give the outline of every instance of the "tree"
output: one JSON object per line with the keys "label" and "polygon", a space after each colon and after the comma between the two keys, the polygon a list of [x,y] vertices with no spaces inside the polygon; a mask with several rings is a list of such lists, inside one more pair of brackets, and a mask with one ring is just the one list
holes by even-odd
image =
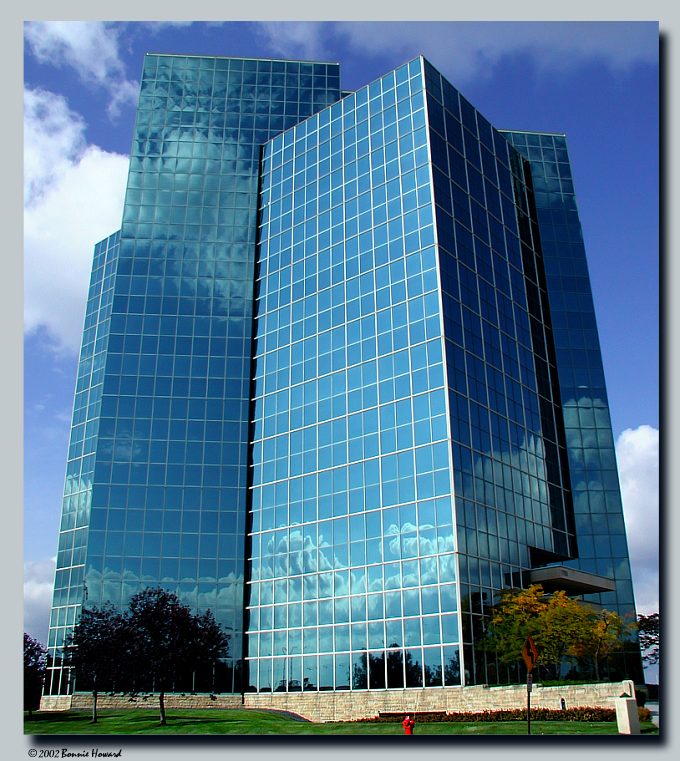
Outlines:
{"label": "tree", "polygon": [[161,588],[149,588],[131,597],[127,622],[132,650],[132,660],[136,672],[149,678],[159,694],[160,724],[166,725],[165,694],[172,686],[176,675],[184,669],[187,663],[213,662],[219,657],[226,654],[228,638],[209,611],[201,616],[194,616],[189,607],[181,603],[177,595]]}
{"label": "tree", "polygon": [[116,689],[134,693],[144,681],[159,691],[160,715],[161,724],[166,724],[165,692],[173,686],[176,676],[197,665],[214,664],[218,658],[227,654],[228,637],[209,610],[197,616],[176,595],[161,588],[148,588],[132,597],[127,610],[122,612],[109,603],[100,608],[83,609],[78,622],[67,642],[65,653],[65,661],[74,668],[79,686],[87,686],[93,693],[93,722],[97,722],[97,696],[103,689]]}
{"label": "tree", "polygon": [[353,689],[367,689],[368,685],[367,660],[368,654],[365,652],[359,654],[359,658],[354,660],[352,670],[352,685]]}
{"label": "tree", "polygon": [[499,660],[503,663],[510,664],[521,660],[522,648],[527,637],[537,635],[540,626],[539,618],[548,607],[543,589],[540,585],[533,585],[521,590],[511,589],[502,591],[499,602],[493,607],[487,630],[487,637],[484,649],[497,653]]}
{"label": "tree", "polygon": [[568,596],[564,591],[558,590],[547,598],[547,605],[538,618],[538,624],[535,640],[539,654],[538,663],[552,671],[554,678],[559,679],[561,667],[565,657],[577,655],[580,647],[591,640],[593,628],[592,611],[590,607]]}
{"label": "tree", "polygon": [[192,663],[196,666],[210,666],[214,668],[218,661],[227,654],[229,638],[215,618],[211,610],[207,610],[204,614],[194,616],[194,622],[196,629],[194,636]]}
{"label": "tree", "polygon": [[24,633],[24,710],[28,710],[29,718],[33,711],[39,707],[46,666],[46,659],[47,651],[43,645],[26,633]]}
{"label": "tree", "polygon": [[592,663],[595,678],[600,679],[600,665],[616,650],[620,649],[630,629],[616,612],[599,609],[570,597],[561,590],[547,596],[541,585],[532,585],[526,589],[502,591],[499,603],[494,608],[490,617],[484,649],[495,652],[501,662],[511,664],[521,661],[522,648],[528,636],[533,637],[539,652],[538,665],[548,668],[557,679],[565,656],[586,659]]}
{"label": "tree", "polygon": [[585,640],[584,652],[592,657],[595,673],[595,680],[601,679],[600,664],[608,659],[611,654],[622,649],[624,639],[631,633],[633,626],[625,622],[618,613],[604,609],[600,610],[592,609],[591,618],[592,624],[592,636]]}
{"label": "tree", "polygon": [[128,640],[127,618],[109,603],[102,607],[87,608],[82,610],[77,624],[67,639],[65,651],[65,662],[74,669],[78,679],[79,687],[90,689],[93,697],[92,708],[92,723],[97,723],[97,700],[99,692],[106,689],[113,689],[116,685],[123,690],[127,685],[129,654],[127,645]]}
{"label": "tree", "polygon": [[649,665],[653,665],[659,662],[659,612],[646,616],[638,615],[638,633],[640,646],[642,654],[642,660]]}

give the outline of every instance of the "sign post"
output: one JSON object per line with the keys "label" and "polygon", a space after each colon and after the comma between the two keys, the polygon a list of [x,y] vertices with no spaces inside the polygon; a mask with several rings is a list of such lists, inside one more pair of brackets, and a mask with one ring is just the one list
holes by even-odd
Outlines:
{"label": "sign post", "polygon": [[532,674],[530,671],[527,675],[527,734],[530,735],[531,733],[531,695],[533,679]]}
{"label": "sign post", "polygon": [[527,668],[527,734],[531,735],[531,694],[533,682],[533,669],[538,659],[538,651],[533,638],[529,636],[526,640],[522,649],[522,656]]}

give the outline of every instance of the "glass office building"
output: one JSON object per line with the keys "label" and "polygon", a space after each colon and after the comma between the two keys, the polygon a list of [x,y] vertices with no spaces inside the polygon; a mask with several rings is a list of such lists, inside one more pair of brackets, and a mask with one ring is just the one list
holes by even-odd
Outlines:
{"label": "glass office building", "polygon": [[[83,419],[77,398],[71,449],[78,447],[86,428],[87,462],[69,461],[64,516],[77,501],[81,511],[78,530],[65,521],[60,532],[57,583],[48,646],[56,658],[81,604],[99,605],[108,600],[122,605],[141,588],[163,584],[197,610],[211,609],[230,635],[230,658],[216,687],[223,691],[239,691],[243,622],[244,545],[248,470],[248,441],[253,285],[260,147],[271,137],[340,98],[338,64],[158,55],[146,55],[122,223],[106,295],[107,311],[89,311],[84,340],[99,331],[97,374],[78,381],[97,390],[99,397]],[[55,694],[69,689],[64,672],[56,667],[48,689]],[[89,343],[84,343],[81,364],[89,362]],[[79,544],[75,558],[68,555],[75,540]]]}
{"label": "glass office building", "polygon": [[560,586],[628,614],[634,610],[612,436],[585,259],[563,136],[497,132],[425,59],[418,58],[352,94],[341,93],[337,64],[152,55],[146,58],[121,232],[97,246],[78,380],[49,644],[55,659],[48,691],[55,695],[71,689],[57,656],[82,604],[124,603],[144,586],[164,585],[197,610],[211,609],[230,634],[229,656],[216,680],[199,677],[199,691],[282,691],[437,687],[507,680],[492,656],[477,647],[485,616],[503,588],[540,581],[548,588]]}
{"label": "glass office building", "polygon": [[555,134],[504,132],[505,137],[529,160],[545,267],[545,276],[553,328],[559,391],[562,401],[562,416],[566,433],[569,474],[574,503],[575,525],[578,538],[578,559],[568,561],[566,565],[603,576],[614,581],[614,587],[586,598],[629,617],[635,615],[633,592],[611,422],[585,250],[578,214],[565,136]]}
{"label": "glass office building", "polygon": [[86,600],[85,589],[86,552],[88,543],[96,448],[103,387],[104,369],[110,324],[113,289],[119,249],[119,232],[95,246],[92,272],[88,295],[74,401],[58,547],[52,609],[48,639],[49,659],[45,690],[48,694],[57,694],[68,690],[68,672],[61,669],[61,650],[66,633],[75,625],[82,604]]}

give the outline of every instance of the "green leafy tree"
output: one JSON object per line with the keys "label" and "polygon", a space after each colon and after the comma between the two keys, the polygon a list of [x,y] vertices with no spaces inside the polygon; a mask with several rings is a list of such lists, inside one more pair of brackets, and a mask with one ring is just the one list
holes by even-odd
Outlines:
{"label": "green leafy tree", "polygon": [[113,689],[134,693],[141,684],[147,683],[159,692],[160,716],[161,724],[166,724],[165,693],[173,687],[177,674],[185,675],[188,669],[209,665],[214,666],[219,658],[227,655],[228,637],[209,610],[197,616],[174,594],[161,588],[148,588],[132,597],[128,609],[122,612],[109,603],[100,608],[83,609],[78,622],[66,644],[64,661],[74,669],[78,686],[91,688],[93,696],[92,722],[97,722],[97,698],[100,691]]}
{"label": "green leafy tree", "polygon": [[570,597],[563,590],[547,595],[541,585],[532,585],[525,589],[502,591],[500,599],[490,615],[484,649],[496,653],[501,663],[512,664],[521,662],[522,649],[527,637],[532,636],[539,652],[538,665],[548,670],[555,678],[559,678],[561,665],[566,657],[574,657],[590,663],[596,679],[600,679],[602,663],[614,652],[621,649],[630,629],[616,612],[599,609]]}
{"label": "green leafy tree", "polygon": [[589,610],[589,617],[590,629],[587,636],[579,643],[575,654],[588,659],[593,663],[595,679],[600,680],[602,673],[602,666],[612,654],[621,650],[634,629],[634,625],[628,624],[618,613],[604,609],[597,609],[591,606],[587,606]]}
{"label": "green leafy tree", "polygon": [[211,610],[207,610],[204,614],[194,616],[194,639],[192,647],[192,662],[195,667],[214,667],[221,657],[226,656],[229,642],[229,638],[215,618]]}
{"label": "green leafy tree", "polygon": [[643,661],[650,665],[658,664],[659,659],[659,612],[646,616],[638,615],[638,632],[639,640]]}
{"label": "green leafy tree", "polygon": [[77,624],[67,639],[65,651],[65,663],[74,668],[79,688],[89,688],[92,693],[92,723],[97,723],[97,701],[100,692],[117,686],[122,690],[127,688],[131,678],[128,630],[126,618],[111,603],[100,607],[86,608],[82,610]]}
{"label": "green leafy tree", "polygon": [[546,598],[546,606],[537,618],[537,628],[534,637],[539,653],[538,663],[546,668],[558,680],[561,666],[565,657],[577,655],[578,651],[590,640],[593,631],[592,610],[582,603],[570,597],[563,591],[557,591]]}
{"label": "green leafy tree", "polygon": [[540,585],[532,585],[527,588],[519,590],[502,590],[499,602],[493,608],[487,628],[487,637],[484,647],[487,651],[495,652],[502,663],[510,664],[520,661],[522,649],[527,637],[537,635],[540,628],[540,617],[548,607],[543,589]]}
{"label": "green leafy tree", "polygon": [[30,718],[33,711],[39,707],[41,694],[45,676],[47,651],[41,643],[24,632],[24,710],[27,710]]}
{"label": "green leafy tree", "polygon": [[159,693],[160,724],[166,725],[165,694],[172,686],[176,675],[184,670],[187,663],[197,663],[213,662],[227,651],[228,638],[210,612],[199,616],[193,615],[189,607],[181,603],[177,595],[161,588],[149,588],[132,597],[127,618],[127,623],[132,649],[132,661],[136,672],[148,678]]}

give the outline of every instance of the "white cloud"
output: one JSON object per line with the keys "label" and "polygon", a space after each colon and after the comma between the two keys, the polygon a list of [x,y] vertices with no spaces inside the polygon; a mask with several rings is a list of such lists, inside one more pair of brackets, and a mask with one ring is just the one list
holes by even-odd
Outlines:
{"label": "white cloud", "polygon": [[42,90],[25,90],[24,95],[25,118],[24,129],[25,152],[24,157],[24,180],[25,202],[30,204],[38,199],[45,188],[50,187],[86,147],[84,134],[86,126],[81,117],[69,109],[65,99]]}
{"label": "white cloud", "polygon": [[144,22],[144,27],[153,34],[159,33],[168,28],[174,28],[178,29],[190,27],[195,22],[190,20],[163,20],[161,21],[154,21]]}
{"label": "white cloud", "polygon": [[335,23],[297,22],[262,22],[257,25],[261,35],[275,52],[288,56],[332,58],[335,51],[347,46],[356,54],[377,57],[391,54],[397,61],[404,61],[422,53],[459,85],[476,77],[489,77],[506,56],[521,54],[528,55],[538,69],[563,72],[587,61],[599,61],[614,70],[625,69],[637,63],[654,63],[658,57],[658,32],[654,24],[628,23],[535,22],[531,23],[495,22],[341,22]]}
{"label": "white cloud", "polygon": [[46,644],[48,631],[56,561],[56,557],[48,560],[29,562],[24,565],[24,631],[32,636],[43,644]]}
{"label": "white cloud", "polygon": [[24,306],[25,328],[28,333],[45,330],[57,348],[77,352],[79,348],[94,244],[120,228],[128,163],[128,158],[87,144],[84,137],[85,125],[81,117],[70,110],[64,98],[42,90],[26,90],[25,98]]}
{"label": "white cloud", "polygon": [[327,50],[335,45],[336,26],[326,22],[294,21],[296,22],[257,22],[255,26],[260,35],[270,47],[272,52],[291,57],[299,56],[304,59],[326,59],[328,55]]}
{"label": "white cloud", "polygon": [[58,67],[68,67],[73,69],[84,83],[104,88],[111,97],[108,110],[114,117],[125,103],[134,103],[138,90],[137,83],[127,79],[125,65],[120,55],[119,44],[119,31],[121,27],[97,21],[34,21],[25,23],[25,39],[30,50],[39,62]]}
{"label": "white cloud", "polygon": [[647,615],[659,611],[659,430],[648,425],[642,425],[635,429],[625,429],[617,439],[616,449],[626,526],[638,613]]}

